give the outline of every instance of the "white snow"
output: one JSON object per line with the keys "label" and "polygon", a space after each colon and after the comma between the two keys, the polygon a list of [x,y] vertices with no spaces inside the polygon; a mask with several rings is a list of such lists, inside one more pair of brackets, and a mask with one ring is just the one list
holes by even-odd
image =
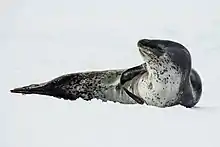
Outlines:
{"label": "white snow", "polygon": [[[79,1],[73,0],[1,0],[0,5],[0,63],[1,67],[0,80],[0,116],[0,147],[108,147],[112,146],[117,147],[189,147],[219,147],[220,117],[219,79],[220,75],[219,65],[220,41],[220,2],[216,0],[179,0],[137,0],[133,1],[123,0],[111,0],[107,1],[99,0],[83,0]],[[82,100],[72,101],[66,101],[44,96],[31,95],[25,96],[10,93],[9,89],[28,84],[42,82],[67,73],[100,69],[125,68],[140,64],[142,61],[136,45],[137,41],[143,38],[151,38],[170,39],[184,44],[192,54],[193,66],[199,73],[203,81],[203,96],[195,109],[188,109],[178,106],[170,108],[159,108],[135,105],[124,105],[116,103],[103,103],[97,100],[87,102]]]}

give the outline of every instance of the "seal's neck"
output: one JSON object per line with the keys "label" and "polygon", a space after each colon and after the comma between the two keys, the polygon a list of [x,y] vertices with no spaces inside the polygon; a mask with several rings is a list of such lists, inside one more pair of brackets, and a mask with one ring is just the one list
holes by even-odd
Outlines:
{"label": "seal's neck", "polygon": [[148,81],[155,81],[152,83],[161,83],[166,84],[166,83],[175,81],[175,79],[179,78],[179,73],[178,69],[174,63],[170,61],[170,59],[168,57],[164,56],[163,57],[150,59],[149,57],[146,61],[146,67],[148,71],[149,74],[148,77],[150,80]]}
{"label": "seal's neck", "polygon": [[150,77],[154,78],[152,80],[156,79],[154,80],[156,80],[162,76],[160,75],[163,75],[166,71],[167,73],[170,66],[169,64],[164,61],[160,60],[161,61],[157,60],[150,60],[145,63],[147,63],[146,66],[147,69],[149,74],[149,78]]}

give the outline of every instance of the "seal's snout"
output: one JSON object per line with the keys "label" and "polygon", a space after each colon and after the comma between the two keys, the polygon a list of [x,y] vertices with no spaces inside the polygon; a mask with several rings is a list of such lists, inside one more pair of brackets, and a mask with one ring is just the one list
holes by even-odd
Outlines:
{"label": "seal's snout", "polygon": [[165,51],[158,42],[154,40],[142,39],[143,40],[139,40],[138,43],[138,47],[139,47],[141,52],[148,55],[149,53],[152,54],[153,54],[159,57],[160,56],[162,56],[165,52]]}
{"label": "seal's snout", "polygon": [[147,46],[150,42],[150,40],[146,39],[142,39],[140,40],[139,40],[137,44],[139,48],[140,47]]}

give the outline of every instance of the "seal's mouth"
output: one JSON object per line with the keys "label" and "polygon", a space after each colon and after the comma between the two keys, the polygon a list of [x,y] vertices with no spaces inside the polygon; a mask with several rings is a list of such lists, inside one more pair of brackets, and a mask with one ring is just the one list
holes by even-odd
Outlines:
{"label": "seal's mouth", "polygon": [[140,53],[144,56],[148,55],[147,56],[151,55],[150,56],[154,55],[158,57],[162,56],[165,52],[165,50],[156,42],[151,40],[145,39],[141,39],[143,40],[139,40],[137,44],[137,45],[139,48]]}

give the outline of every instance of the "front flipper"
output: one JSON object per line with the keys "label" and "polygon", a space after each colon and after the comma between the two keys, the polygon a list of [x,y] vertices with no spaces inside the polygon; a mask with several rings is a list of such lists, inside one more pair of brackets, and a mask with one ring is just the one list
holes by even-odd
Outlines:
{"label": "front flipper", "polygon": [[144,99],[140,97],[135,95],[125,88],[123,86],[123,88],[128,95],[139,104],[144,104],[145,103]]}
{"label": "front flipper", "polygon": [[142,73],[146,72],[144,65],[145,64],[141,64],[141,65],[131,68],[128,69],[122,73],[120,80],[121,85],[123,85],[127,82],[131,80],[138,75],[142,74]]}
{"label": "front flipper", "polygon": [[146,72],[146,70],[143,63],[142,65],[141,63],[141,65],[131,68],[130,68],[123,72],[120,79],[120,83],[122,86],[124,90],[128,95],[129,96],[139,104],[143,104],[145,103],[144,99],[138,96],[137,96],[131,92],[124,86],[126,82],[133,80],[134,78],[141,75]]}

